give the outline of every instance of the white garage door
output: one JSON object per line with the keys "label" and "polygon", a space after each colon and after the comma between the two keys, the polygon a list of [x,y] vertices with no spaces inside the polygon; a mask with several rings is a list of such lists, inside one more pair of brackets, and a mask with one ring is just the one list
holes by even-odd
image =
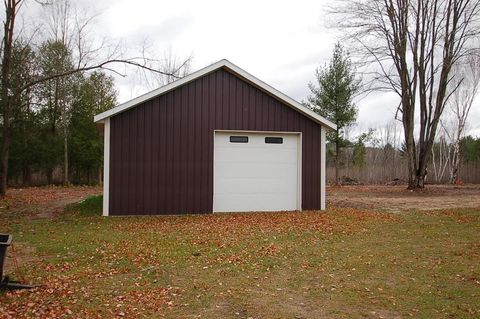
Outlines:
{"label": "white garage door", "polygon": [[214,157],[214,195],[213,208],[214,212],[278,211],[300,209],[299,168],[299,162],[300,134],[253,133],[239,132],[215,132]]}

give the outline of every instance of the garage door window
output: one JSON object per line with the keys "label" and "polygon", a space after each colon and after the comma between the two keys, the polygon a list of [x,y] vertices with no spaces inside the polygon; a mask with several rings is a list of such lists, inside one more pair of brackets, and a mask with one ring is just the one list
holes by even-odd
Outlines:
{"label": "garage door window", "polygon": [[268,144],[283,144],[283,138],[281,137],[265,137],[265,143]]}
{"label": "garage door window", "polygon": [[248,143],[248,136],[230,136],[230,143]]}

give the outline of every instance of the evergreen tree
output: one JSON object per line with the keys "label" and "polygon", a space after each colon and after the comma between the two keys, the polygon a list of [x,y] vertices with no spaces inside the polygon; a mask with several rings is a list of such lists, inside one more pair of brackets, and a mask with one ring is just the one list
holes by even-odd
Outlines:
{"label": "evergreen tree", "polygon": [[480,138],[475,138],[471,136],[468,136],[463,138],[460,142],[460,144],[461,154],[465,162],[475,162],[480,161]]}
{"label": "evergreen tree", "polygon": [[[22,177],[22,184],[30,185],[32,171],[39,154],[38,151],[40,143],[37,135],[32,133],[38,129],[35,108],[35,93],[30,89],[17,96],[12,102],[14,109],[11,125],[12,133],[12,142],[10,148],[9,165],[9,177]],[[12,49],[12,77],[9,79],[13,82],[10,86],[23,85],[34,78],[37,68],[35,61],[36,55],[34,49],[24,41],[18,40]]]}
{"label": "evergreen tree", "polygon": [[113,78],[100,71],[95,71],[86,78],[80,86],[74,102],[72,106],[70,122],[70,150],[71,166],[75,174],[75,182],[86,183],[90,184],[94,173],[99,172],[102,166],[103,160],[103,142],[101,137],[93,120],[94,115],[101,113],[115,106],[117,93],[114,88],[114,83]]}
{"label": "evergreen tree", "polygon": [[375,145],[377,141],[374,136],[375,132],[375,130],[373,129],[369,129],[368,132],[363,133],[357,137],[355,142],[353,144],[353,164],[358,167],[362,167],[365,166],[366,162],[365,158],[367,153],[366,144],[366,143],[371,142]]}
{"label": "evergreen tree", "polygon": [[357,115],[357,107],[353,102],[353,98],[360,88],[360,81],[356,79],[355,72],[348,55],[338,42],[334,47],[332,59],[329,64],[316,70],[316,79],[317,83],[310,83],[309,87],[311,94],[308,98],[308,104],[311,109],[320,115],[328,119],[337,125],[337,130],[326,135],[329,142],[335,144],[335,175],[336,183],[338,183],[339,156],[340,148],[347,144],[343,136],[345,128],[355,122]]}

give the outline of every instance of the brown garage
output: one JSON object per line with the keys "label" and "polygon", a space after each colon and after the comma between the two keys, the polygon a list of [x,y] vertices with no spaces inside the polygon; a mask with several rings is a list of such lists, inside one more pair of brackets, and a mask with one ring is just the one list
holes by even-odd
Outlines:
{"label": "brown garage", "polygon": [[181,79],[118,106],[95,117],[95,121],[104,124],[105,147],[104,168],[104,215],[134,215],[202,213],[241,211],[316,210],[325,208],[325,130],[334,129],[335,125],[226,60],[222,60]]}

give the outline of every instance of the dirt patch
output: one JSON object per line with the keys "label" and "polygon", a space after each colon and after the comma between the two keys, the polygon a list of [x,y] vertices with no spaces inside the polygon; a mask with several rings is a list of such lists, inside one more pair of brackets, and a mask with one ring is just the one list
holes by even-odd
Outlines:
{"label": "dirt patch", "polygon": [[101,194],[102,190],[101,187],[81,186],[61,187],[51,186],[39,187],[21,188],[9,189],[6,196],[0,200],[0,212],[4,211],[34,218],[50,218],[60,213],[62,213],[67,205],[81,200],[89,196]]}
{"label": "dirt patch", "polygon": [[387,310],[374,310],[376,311],[372,311],[368,312],[367,318],[385,318],[396,319],[400,319],[403,317],[398,313],[393,311]]}
{"label": "dirt patch", "polygon": [[[324,309],[317,304],[314,304],[300,293],[290,293],[288,289],[277,288],[277,291],[254,291],[251,295],[250,304],[255,311],[262,314],[256,318],[260,318],[268,317],[269,314],[276,313],[281,313],[288,314],[290,318],[301,319],[307,319],[314,318],[318,319],[325,318],[331,318]],[[271,305],[265,309],[265,304]]]}
{"label": "dirt patch", "polygon": [[328,187],[327,192],[327,200],[329,205],[339,207],[347,207],[369,209],[385,210],[395,212],[410,210],[433,210],[457,208],[473,208],[480,207],[480,185],[450,186],[452,185],[429,185],[424,190],[416,191],[407,190],[405,186],[365,186],[342,186]]}
{"label": "dirt patch", "polygon": [[6,261],[5,259],[4,270],[5,274],[9,275],[10,274],[16,278],[23,275],[20,273],[16,273],[17,267],[21,267],[26,264],[36,260],[36,252],[35,248],[27,245],[25,243],[15,242],[7,250]]}
{"label": "dirt patch", "polygon": [[[22,217],[26,217],[30,219],[45,218],[53,218],[64,212],[66,206],[92,195],[101,194],[101,187],[76,186],[68,187],[61,187],[49,186],[47,187],[37,187],[9,189],[6,196],[0,200],[0,228],[0,232],[7,232],[8,225],[17,221]],[[8,249],[4,269],[5,273],[17,279],[21,279],[22,273],[17,273],[17,269],[38,259],[35,249],[27,244],[15,241],[15,237],[12,245]]]}

